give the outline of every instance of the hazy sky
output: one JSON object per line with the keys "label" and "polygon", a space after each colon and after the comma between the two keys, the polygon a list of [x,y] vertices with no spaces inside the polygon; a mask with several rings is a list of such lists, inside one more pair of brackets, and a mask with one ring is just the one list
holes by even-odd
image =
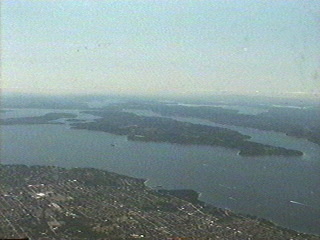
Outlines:
{"label": "hazy sky", "polygon": [[304,92],[319,95],[320,86],[320,0],[268,0],[264,1],[252,0],[210,0],[170,0],[118,1],[40,0],[6,0],[1,1],[2,79],[1,85],[4,91],[54,93],[111,93],[157,94],[168,93],[209,93],[219,91],[242,93],[258,91],[267,94],[278,92]]}

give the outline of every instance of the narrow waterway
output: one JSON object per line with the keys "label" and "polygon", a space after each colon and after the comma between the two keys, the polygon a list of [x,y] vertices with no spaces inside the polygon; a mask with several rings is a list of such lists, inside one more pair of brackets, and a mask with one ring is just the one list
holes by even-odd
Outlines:
{"label": "narrow waterway", "polygon": [[[276,156],[254,157],[242,157],[237,155],[237,150],[228,149],[221,147],[170,144],[166,143],[151,143],[127,141],[126,136],[118,136],[101,132],[71,129],[66,125],[15,125],[13,126],[1,126],[1,162],[9,164],[46,165],[55,165],[65,167],[94,167],[132,176],[149,179],[148,185],[152,187],[160,185],[166,188],[189,188],[201,192],[201,199],[216,206],[231,209],[235,211],[266,218],[286,227],[305,232],[320,234],[319,226],[320,222],[320,163],[319,159],[320,147],[305,140],[289,137],[283,134],[229,126],[224,126],[251,136],[256,141],[301,150],[306,154],[301,157],[280,157]],[[175,118],[181,121],[188,121],[200,124],[218,125],[204,120],[185,118]]]}

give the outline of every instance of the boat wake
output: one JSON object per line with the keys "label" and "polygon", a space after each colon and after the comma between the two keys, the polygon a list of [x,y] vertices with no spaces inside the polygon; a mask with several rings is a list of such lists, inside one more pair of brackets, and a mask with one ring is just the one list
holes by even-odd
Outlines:
{"label": "boat wake", "polygon": [[295,201],[289,201],[290,203],[303,206],[311,208],[315,208],[311,206],[306,204]]}

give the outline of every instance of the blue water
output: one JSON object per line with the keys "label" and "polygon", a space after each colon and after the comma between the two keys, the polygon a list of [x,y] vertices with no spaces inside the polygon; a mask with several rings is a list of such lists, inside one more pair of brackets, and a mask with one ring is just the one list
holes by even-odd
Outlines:
{"label": "blue water", "polygon": [[[320,147],[307,141],[286,136],[282,134],[243,128],[237,129],[252,135],[253,139],[265,143],[293,148],[304,151],[304,157],[242,157],[237,155],[237,151],[220,147],[185,145],[162,143],[148,143],[127,141],[126,137],[100,132],[70,129],[67,125],[15,125],[13,126],[1,126],[1,162],[11,164],[26,164],[55,165],[65,167],[94,167],[132,176],[149,179],[148,183],[150,187],[161,185],[165,188],[190,188],[201,192],[201,199],[216,206],[231,209],[235,211],[263,217],[274,221],[283,226],[300,231],[320,234],[320,168]],[[194,118],[192,121],[203,121]]]}

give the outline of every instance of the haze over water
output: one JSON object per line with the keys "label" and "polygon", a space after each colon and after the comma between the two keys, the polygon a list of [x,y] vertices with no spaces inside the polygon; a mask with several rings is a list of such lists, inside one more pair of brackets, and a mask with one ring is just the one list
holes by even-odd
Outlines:
{"label": "haze over water", "polygon": [[[223,104],[223,96],[234,95],[233,104],[242,96],[272,97],[292,97],[301,104],[292,107],[303,108],[305,99],[315,102],[320,99],[320,17],[320,5],[318,0],[279,0],[275,1],[257,0],[245,0],[229,1],[221,0],[159,1],[139,0],[135,1],[101,0],[56,1],[2,0],[1,5],[1,93],[20,97],[26,94],[59,95],[59,101],[68,100],[68,94],[88,96],[137,96],[160,97],[165,101],[168,97],[213,98],[216,93]],[[320,218],[320,173],[320,147],[306,140],[289,137],[283,134],[240,127],[221,125],[198,119],[174,118],[178,120],[229,128],[251,136],[253,141],[304,151],[303,157],[281,157],[275,156],[253,157],[240,157],[237,150],[215,147],[161,143],[147,143],[127,141],[126,137],[100,132],[70,129],[68,125],[25,125],[1,126],[1,161],[8,164],[51,165],[66,167],[95,167],[150,180],[146,183],[152,187],[160,185],[166,188],[191,188],[201,193],[201,199],[216,206],[269,219],[279,224],[299,231],[319,234]],[[1,117],[38,116],[58,110],[45,109],[12,109],[12,112],[1,113]],[[248,98],[246,106],[241,106],[240,113],[257,114],[268,111],[266,107],[256,108],[249,105],[252,98]],[[93,121],[95,117],[81,113],[79,117]],[[234,109],[233,105],[225,102],[224,108]],[[59,110],[79,114],[78,110]],[[195,106],[200,102],[182,103]],[[99,100],[91,105],[100,104]],[[314,109],[320,105],[314,104]]]}

